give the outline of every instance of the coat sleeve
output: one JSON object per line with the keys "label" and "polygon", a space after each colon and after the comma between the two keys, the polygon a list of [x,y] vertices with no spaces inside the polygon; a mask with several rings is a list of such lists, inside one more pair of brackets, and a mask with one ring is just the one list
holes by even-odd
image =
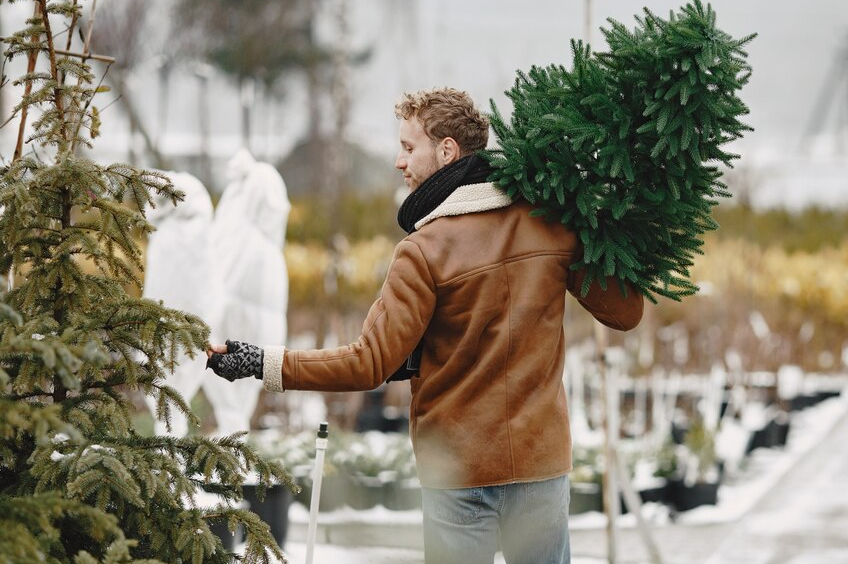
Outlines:
{"label": "coat sleeve", "polygon": [[409,356],[422,337],[432,317],[436,301],[435,286],[426,261],[419,247],[405,239],[397,246],[379,297],[372,305],[365,320],[360,337],[349,345],[331,349],[309,350],[287,350],[282,352],[281,373],[278,387],[266,373],[265,388],[271,390],[355,391],[374,389],[387,380]]}
{"label": "coat sleeve", "polygon": [[622,292],[618,279],[614,277],[608,277],[605,282],[606,290],[602,288],[598,279],[593,280],[585,297],[581,295],[581,288],[587,272],[582,269],[577,271],[572,271],[569,276],[568,291],[574,295],[578,302],[601,323],[613,329],[625,331],[635,328],[639,323],[643,315],[644,299],[641,293],[631,284],[626,283],[626,295]]}

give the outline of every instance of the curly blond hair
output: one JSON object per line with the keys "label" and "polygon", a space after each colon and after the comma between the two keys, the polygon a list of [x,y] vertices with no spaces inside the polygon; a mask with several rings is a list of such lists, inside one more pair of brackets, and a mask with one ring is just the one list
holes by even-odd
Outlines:
{"label": "curly blond hair", "polygon": [[400,119],[410,119],[414,117],[420,121],[428,137],[437,142],[447,137],[454,138],[463,156],[485,148],[488,141],[489,119],[479,111],[468,93],[452,88],[440,88],[428,90],[422,90],[415,93],[405,93],[395,106],[395,115]]}

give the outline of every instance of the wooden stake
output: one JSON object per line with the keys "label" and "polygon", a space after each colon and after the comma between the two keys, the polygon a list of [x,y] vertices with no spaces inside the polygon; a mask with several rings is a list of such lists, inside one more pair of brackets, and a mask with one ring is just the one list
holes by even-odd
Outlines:
{"label": "wooden stake", "polygon": [[88,57],[95,18],[96,18],[97,0],[92,0],[90,19],[89,20],[87,33],[84,42],[83,51]]}
{"label": "wooden stake", "polygon": [[654,564],[662,564],[662,560],[660,552],[650,532],[650,528],[642,515],[642,507],[641,500],[627,477],[627,471],[623,462],[616,452],[614,455],[615,460],[614,464],[617,470],[622,477],[620,483],[625,503],[628,509],[636,518],[638,530]]}
{"label": "wooden stake", "polygon": [[618,375],[617,369],[610,369],[607,356],[608,344],[608,329],[596,320],[595,325],[595,335],[597,351],[597,361],[604,400],[605,441],[604,450],[606,465],[603,481],[604,497],[604,508],[607,518],[608,563],[616,564],[618,555],[617,520],[620,510],[621,491],[628,510],[636,516],[639,532],[654,564],[662,564],[661,555],[651,535],[649,527],[642,517],[641,501],[630,483],[626,468],[618,455],[618,442],[620,429]]}
{"label": "wooden stake", "polygon": [[91,59],[99,61],[110,64],[114,63],[117,60],[113,57],[88,53],[78,53],[65,50],[56,49],[54,53],[65,56],[77,57],[83,59]]}
{"label": "wooden stake", "polygon": [[[28,110],[28,106],[24,105],[21,110],[21,118],[16,146],[13,156],[13,162],[19,159],[22,155]],[[27,74],[34,72],[36,61],[39,51],[35,49],[29,53],[28,58]],[[29,96],[32,89],[32,81],[27,78],[24,91],[24,97]],[[41,10],[40,4],[36,2],[34,6],[34,12],[33,17],[34,19],[39,17]],[[38,43],[39,35],[33,35],[30,42],[34,45]]]}
{"label": "wooden stake", "polygon": [[606,462],[603,478],[603,498],[604,510],[607,517],[607,523],[606,527],[608,560],[609,564],[617,564],[617,520],[620,505],[617,478],[617,470],[614,464],[616,447],[619,430],[618,423],[618,390],[614,380],[613,371],[608,370],[607,353],[608,340],[607,328],[595,320],[595,333],[597,366],[599,371],[604,407],[604,455]]}
{"label": "wooden stake", "polygon": [[[23,149],[25,131],[28,114],[28,106],[24,105],[21,109],[21,117],[17,139],[12,161],[14,162],[21,158]],[[39,50],[33,50],[28,55],[27,73],[30,74],[34,71]],[[13,264],[8,272],[7,289],[9,291],[13,290],[14,284],[15,269]],[[25,98],[31,93],[32,87],[32,81],[27,78],[24,91]],[[37,18],[40,14],[41,10],[40,4],[36,2],[34,6],[33,19]],[[39,35],[33,35],[30,40],[33,45],[37,44],[39,39]]]}

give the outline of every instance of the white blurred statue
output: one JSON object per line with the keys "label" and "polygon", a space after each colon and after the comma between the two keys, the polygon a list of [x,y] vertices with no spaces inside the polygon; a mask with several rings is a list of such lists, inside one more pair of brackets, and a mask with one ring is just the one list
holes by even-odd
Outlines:
{"label": "white blurred statue", "polygon": [[[278,345],[285,343],[287,329],[288,275],[283,253],[288,216],[291,208],[284,180],[272,165],[256,161],[247,150],[242,149],[228,162],[228,183],[217,206],[213,223],[213,246],[215,254],[216,272],[222,283],[223,297],[219,304],[220,314],[212,333],[235,340]],[[210,374],[203,382],[203,390],[212,405],[218,426],[217,435],[223,435],[248,430],[262,387],[262,381],[251,378],[230,382]]]}
{"label": "white blurred statue", "polygon": [[[155,300],[162,300],[165,306],[195,314],[209,321],[210,305],[218,302],[220,289],[216,286],[217,279],[215,275],[211,242],[213,207],[207,190],[198,179],[187,173],[166,172],[175,188],[185,193],[185,199],[176,206],[166,197],[156,197],[155,207],[148,206],[146,213],[149,222],[157,228],[148,238],[143,297]],[[178,358],[179,365],[166,379],[166,384],[175,389],[189,402],[199,389],[204,379],[206,357],[201,351],[193,360],[184,354]],[[180,437],[188,434],[187,418],[176,409],[171,409],[171,434]],[[155,425],[156,434],[167,434],[165,422],[157,419]],[[147,395],[146,400],[154,415],[157,407],[153,398]]]}

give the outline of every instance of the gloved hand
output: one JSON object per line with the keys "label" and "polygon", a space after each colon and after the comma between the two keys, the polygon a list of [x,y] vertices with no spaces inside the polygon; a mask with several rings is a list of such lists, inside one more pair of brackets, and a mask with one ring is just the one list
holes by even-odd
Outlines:
{"label": "gloved hand", "polygon": [[263,380],[264,349],[255,345],[236,341],[226,340],[227,353],[212,353],[207,361],[206,368],[210,368],[219,376],[231,381],[252,376],[258,379]]}

